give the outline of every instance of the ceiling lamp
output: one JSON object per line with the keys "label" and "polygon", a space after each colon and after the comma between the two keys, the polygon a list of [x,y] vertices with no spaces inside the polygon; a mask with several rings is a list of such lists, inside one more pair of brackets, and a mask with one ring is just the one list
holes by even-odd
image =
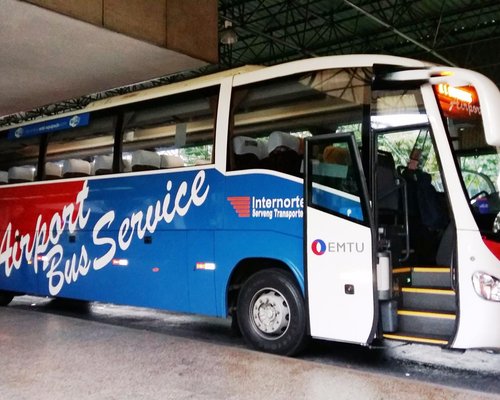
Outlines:
{"label": "ceiling lamp", "polygon": [[238,41],[238,37],[235,31],[232,27],[232,22],[225,19],[224,28],[220,33],[220,42],[225,45],[232,45]]}

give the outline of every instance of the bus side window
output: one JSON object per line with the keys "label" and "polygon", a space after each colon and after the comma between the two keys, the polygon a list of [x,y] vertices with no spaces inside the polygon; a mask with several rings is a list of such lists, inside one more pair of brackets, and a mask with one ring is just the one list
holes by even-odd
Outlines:
{"label": "bus side window", "polygon": [[111,173],[112,165],[115,120],[108,112],[98,111],[88,115],[88,123],[78,126],[47,133],[44,137],[46,142],[46,150],[44,167],[42,179],[46,180],[80,178],[92,176],[96,174]]}
{"label": "bus side window", "polygon": [[320,164],[320,171],[322,169],[323,177],[327,177],[327,185],[334,188],[350,194],[359,195],[359,189],[353,175],[351,156],[347,147],[340,144],[330,145],[325,147],[321,156],[322,160]]}
{"label": "bus side window", "polygon": [[5,131],[0,134],[0,185],[29,182],[35,181],[37,176],[38,155],[40,140],[39,136],[15,137],[9,136],[9,131]]}
{"label": "bus side window", "polygon": [[209,164],[213,164],[213,149],[215,141],[215,118],[219,87],[215,86],[139,102],[135,105],[135,109],[131,111],[124,128],[125,132],[123,136],[123,172],[127,172],[126,164],[130,159],[132,171],[141,171],[155,169],[168,169]]}
{"label": "bus side window", "polygon": [[268,153],[262,162],[256,164],[257,167],[275,170],[294,176],[301,176],[303,169],[304,138],[335,133],[353,133],[357,141],[361,143],[361,136],[364,107],[369,100],[366,95],[370,87],[372,74],[370,68],[334,68],[286,76],[237,87],[232,91],[229,130],[229,153],[227,170],[243,169],[238,160],[240,153],[235,141],[237,137],[246,137],[260,141],[268,140]]}

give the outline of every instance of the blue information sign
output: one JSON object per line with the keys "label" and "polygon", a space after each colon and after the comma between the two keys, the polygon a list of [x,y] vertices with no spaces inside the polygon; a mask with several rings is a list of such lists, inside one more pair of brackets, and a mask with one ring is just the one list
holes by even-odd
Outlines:
{"label": "blue information sign", "polygon": [[20,127],[9,130],[8,137],[10,139],[15,139],[43,135],[52,132],[84,126],[88,125],[89,121],[89,113],[80,114],[56,119],[33,124]]}

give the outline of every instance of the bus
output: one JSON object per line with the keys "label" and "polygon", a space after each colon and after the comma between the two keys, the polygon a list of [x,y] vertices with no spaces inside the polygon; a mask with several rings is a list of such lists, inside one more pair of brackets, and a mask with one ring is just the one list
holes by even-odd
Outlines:
{"label": "bus", "polygon": [[371,346],[389,340],[432,344],[452,349],[499,349],[500,343],[500,200],[499,196],[500,96],[497,86],[479,73],[403,58],[380,55],[347,55],[307,59],[269,67],[250,66],[91,102],[85,108],[2,127],[0,133],[0,303],[7,306],[14,297],[25,294],[156,308],[176,312],[230,318],[250,347],[282,355],[296,355],[311,338]]}

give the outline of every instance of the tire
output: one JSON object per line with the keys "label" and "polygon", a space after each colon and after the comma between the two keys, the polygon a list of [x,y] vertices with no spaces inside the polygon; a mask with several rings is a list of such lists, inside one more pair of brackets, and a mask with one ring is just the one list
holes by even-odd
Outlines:
{"label": "tire", "polygon": [[255,349],[271,353],[290,356],[298,353],[304,346],[307,340],[306,329],[306,315],[303,296],[290,273],[276,269],[267,269],[258,272],[247,279],[240,291],[238,298],[237,311],[239,327],[246,342]]}
{"label": "tire", "polygon": [[0,290],[0,306],[6,306],[13,300],[14,296],[14,294],[10,292]]}

